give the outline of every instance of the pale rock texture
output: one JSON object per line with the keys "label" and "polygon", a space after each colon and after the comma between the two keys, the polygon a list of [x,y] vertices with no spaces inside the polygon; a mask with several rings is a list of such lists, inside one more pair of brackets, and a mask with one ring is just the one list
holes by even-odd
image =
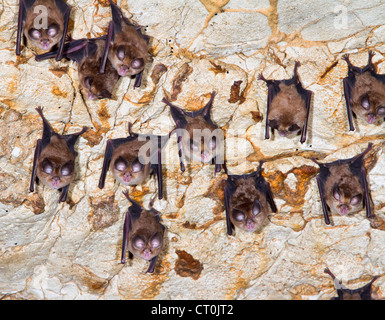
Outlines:
{"label": "pale rock texture", "polygon": [[[350,52],[352,62],[360,67],[367,64],[368,49],[376,51],[374,61],[380,73],[385,72],[383,39],[385,35],[384,3],[376,1],[225,0],[117,1],[127,16],[143,26],[143,31],[150,36],[150,59],[146,66],[142,87],[134,90],[130,78],[120,79],[111,100],[87,101],[80,91],[76,64],[65,60],[36,62],[32,51],[24,46],[20,57],[15,56],[15,47],[18,0],[4,0],[0,4],[0,294],[3,299],[327,299],[337,295],[332,280],[322,271],[327,267],[348,287],[357,288],[369,282],[375,274],[380,276],[373,286],[378,299],[385,296],[385,177],[384,124],[372,127],[357,119],[356,132],[349,132],[342,83],[348,69],[341,56]],[[277,214],[270,214],[262,230],[256,233],[248,233],[237,230],[232,237],[226,235],[223,188],[226,175],[223,171],[215,176],[213,166],[191,163],[182,175],[179,169],[175,134],[164,148],[164,180],[165,198],[154,203],[166,228],[164,249],[153,274],[146,274],[147,262],[136,259],[120,264],[123,222],[129,203],[122,194],[125,188],[116,183],[109,172],[104,190],[97,188],[107,139],[127,136],[127,122],[132,122],[134,132],[167,134],[175,127],[169,109],[161,100],[166,95],[175,95],[174,104],[189,110],[198,110],[207,102],[211,91],[217,91],[211,117],[224,131],[226,138],[226,159],[229,172],[236,174],[252,172],[261,160],[265,160],[263,175],[271,185],[278,209]],[[319,168],[309,159],[316,156],[322,162],[351,157],[362,151],[370,140],[375,145],[365,162],[374,205],[375,219],[367,220],[364,210],[350,217],[331,216],[332,226],[324,223],[315,176]],[[58,204],[58,192],[39,185],[34,193],[28,193],[35,144],[42,133],[41,120],[34,108],[42,105],[49,121],[59,133],[75,132],[85,125],[91,128],[77,143],[77,176],[71,186],[67,203]],[[267,89],[264,82],[257,79],[260,72],[268,79],[291,78],[295,60],[302,62],[298,72],[305,88],[313,91],[307,141],[302,146],[297,138],[289,139],[272,136],[270,140],[264,140]],[[108,2],[103,0],[68,0],[73,7],[69,32],[74,38],[99,36],[105,33],[111,16]],[[144,185],[129,188],[130,195],[146,207],[157,194],[156,181],[151,177]],[[162,74],[154,73],[155,65],[163,64],[168,70]],[[181,260],[187,266],[185,272],[180,271]]]}

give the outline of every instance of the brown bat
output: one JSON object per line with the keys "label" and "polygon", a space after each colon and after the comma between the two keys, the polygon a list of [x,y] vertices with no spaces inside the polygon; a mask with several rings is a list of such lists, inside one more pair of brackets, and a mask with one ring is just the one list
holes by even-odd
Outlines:
{"label": "brown bat", "polygon": [[[103,55],[106,36],[101,36],[101,37],[90,39],[81,39],[68,42],[64,45],[63,53],[63,57],[78,62],[78,73],[80,84],[85,92],[88,99],[98,99],[111,98],[113,90],[120,77],[109,61],[107,61],[104,74],[99,73],[99,69]],[[58,54],[55,50],[47,53],[35,56],[37,61],[54,57]]]}
{"label": "brown bat", "polygon": [[352,289],[345,288],[340,282],[328,268],[327,268],[323,271],[328,274],[332,277],[334,283],[337,290],[338,297],[334,297],[330,300],[375,300],[372,296],[372,284],[375,280],[379,278],[379,276],[375,276],[369,283],[362,287],[357,289],[352,290]]}
{"label": "brown bat", "polygon": [[49,51],[56,45],[58,45],[56,60],[58,61],[62,59],[63,48],[68,28],[68,24],[70,15],[71,7],[61,0],[19,0],[19,6],[18,23],[16,47],[16,55],[20,55],[23,30],[25,36],[32,45],[44,51]]}
{"label": "brown bat", "polygon": [[364,119],[370,124],[377,124],[382,123],[385,117],[385,75],[377,74],[374,66],[372,62],[372,58],[375,53],[369,50],[368,64],[363,69],[352,65],[347,54],[342,57],[348,63],[348,76],[343,79],[344,92],[346,103],[350,132],[355,130],[352,118],[352,113],[354,117],[358,116],[363,119]]}
{"label": "brown bat", "polygon": [[59,202],[63,202],[66,201],[69,186],[75,175],[75,158],[78,153],[74,150],[74,146],[79,136],[89,129],[85,126],[80,132],[68,135],[61,135],[57,134],[43,115],[43,111],[41,107],[37,107],[36,109],[43,121],[43,132],[42,139],[37,139],[37,145],[35,149],[32,173],[30,184],[30,192],[34,192],[34,185],[35,181],[41,180],[43,184],[53,189],[58,189],[61,193]]}
{"label": "brown bat", "polygon": [[112,20],[109,25],[104,54],[100,68],[100,73],[104,73],[107,57],[120,76],[135,76],[134,88],[140,87],[142,75],[148,55],[148,49],[149,37],[141,33],[140,27],[133,24],[124,16],[119,7],[118,7],[110,0],[109,0],[111,8]]}
{"label": "brown bat", "polygon": [[298,76],[297,70],[301,62],[295,61],[294,74],[292,78],[287,80],[266,80],[262,74],[259,75],[259,79],[265,81],[268,87],[267,108],[267,112],[265,130],[265,139],[270,139],[269,128],[271,128],[273,133],[276,129],[281,137],[287,137],[293,134],[301,134],[300,142],[303,143],[306,141],[307,126],[312,92],[303,88]]}
{"label": "brown bat", "polygon": [[170,106],[171,115],[176,125],[175,131],[177,135],[178,143],[180,166],[182,172],[184,172],[185,168],[183,160],[184,156],[189,160],[193,159],[200,162],[207,163],[214,161],[215,165],[215,173],[220,172],[222,165],[224,166],[223,159],[223,141],[224,139],[222,130],[218,129],[218,126],[212,122],[210,112],[216,92],[212,92],[209,102],[200,110],[192,112],[188,112],[174,105],[165,98],[162,101]]}
{"label": "brown bat", "polygon": [[369,143],[367,149],[360,154],[352,158],[339,160],[329,163],[320,163],[312,157],[312,160],[320,166],[320,171],[316,178],[318,186],[325,220],[326,224],[330,224],[328,212],[335,213],[342,215],[346,215],[357,212],[366,207],[366,214],[368,218],[372,217],[371,206],[371,199],[366,178],[366,171],[362,161],[365,155],[372,147],[372,143]]}
{"label": "brown bat", "polygon": [[152,207],[152,203],[150,210],[146,210],[135,201],[130,198],[128,192],[122,192],[132,204],[129,208],[125,216],[121,262],[123,265],[126,261],[126,252],[127,250],[136,257],[149,261],[151,262],[146,273],[153,273],[158,256],[162,250],[165,227],[160,222],[160,213],[153,208]]}
{"label": "brown bat", "polygon": [[163,136],[158,136],[147,134],[139,134],[131,132],[131,125],[129,122],[129,135],[127,138],[109,139],[107,142],[102,171],[98,185],[100,189],[104,188],[105,181],[107,172],[109,168],[117,181],[124,185],[130,186],[143,184],[152,171],[157,176],[158,186],[158,198],[162,199],[163,182],[162,171],[161,150],[164,145],[168,141],[169,135]]}
{"label": "brown bat", "polygon": [[225,197],[225,204],[227,228],[227,234],[232,235],[234,226],[246,231],[253,232],[262,226],[267,217],[269,211],[268,204],[274,213],[278,211],[273,199],[273,195],[269,185],[261,174],[263,162],[260,162],[259,167],[255,172],[249,174],[237,175],[228,175],[228,177],[224,191]]}

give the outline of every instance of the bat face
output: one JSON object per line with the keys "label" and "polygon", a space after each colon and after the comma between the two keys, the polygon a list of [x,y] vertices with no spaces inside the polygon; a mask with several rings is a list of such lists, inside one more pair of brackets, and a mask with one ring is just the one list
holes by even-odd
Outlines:
{"label": "bat face", "polygon": [[359,211],[363,209],[364,191],[362,186],[358,177],[352,174],[351,170],[347,164],[341,164],[330,167],[330,175],[325,184],[325,193],[326,201],[332,213],[337,213],[341,215],[348,215]]}
{"label": "bat face", "polygon": [[122,23],[122,31],[114,36],[114,40],[109,52],[108,57],[112,65],[120,76],[133,76],[143,71],[148,53],[148,47],[147,43],[138,33],[135,27]]}
{"label": "bat face", "polygon": [[138,156],[140,147],[142,147],[145,142],[140,142],[136,140],[133,140],[121,145],[115,149],[114,153],[111,159],[110,168],[111,171],[118,182],[124,185],[130,186],[135,185],[140,185],[146,180],[150,173],[150,163],[144,164],[145,162],[140,160]]}
{"label": "bat face", "polygon": [[123,192],[126,197],[132,204],[127,211],[124,224],[122,252],[121,262],[125,264],[126,258],[126,249],[136,257],[143,259],[151,262],[147,272],[153,273],[158,256],[163,248],[163,240],[165,227],[160,223],[159,212],[152,208],[152,201],[150,204],[151,208],[150,210],[146,210],[140,205],[129,197],[128,192]]}
{"label": "bat face", "polygon": [[372,62],[372,58],[375,53],[371,51],[369,53],[368,63],[365,67],[361,68],[354,66],[350,61],[348,55],[344,55],[343,58],[348,64],[348,76],[343,81],[346,104],[350,130],[353,131],[354,129],[353,121],[351,115],[358,117],[364,120],[369,124],[378,125],[382,123],[385,117],[385,75],[377,74],[374,66]]}
{"label": "bat face", "polygon": [[81,60],[78,67],[78,71],[79,79],[81,86],[85,92],[88,99],[92,100],[97,99],[111,98],[113,90],[119,78],[118,74],[109,61],[106,62],[105,71],[103,74],[99,73],[99,68],[103,54],[104,44],[104,40],[98,40],[94,42],[96,43],[97,49],[94,55],[86,56]]}
{"label": "bat face", "polygon": [[188,117],[186,116],[187,125],[183,133],[182,140],[182,144],[184,151],[185,155],[189,155],[187,157],[196,161],[206,163],[210,163],[216,155],[217,145],[217,139],[213,132],[216,128],[215,126],[211,124],[204,120],[203,116],[197,116],[196,118]]}
{"label": "bat face", "polygon": [[300,143],[305,142],[306,138],[307,124],[310,107],[312,92],[303,88],[301,83],[299,80],[297,70],[300,65],[298,61],[295,64],[294,73],[293,78],[286,80],[266,80],[261,73],[258,79],[265,81],[268,87],[267,110],[265,133],[265,139],[269,139],[270,136],[269,131],[271,129],[273,133],[277,129],[279,136],[290,138],[301,133]]}
{"label": "bat face", "polygon": [[261,167],[263,162],[261,162],[258,170],[250,174],[240,175],[228,175],[224,192],[225,196],[225,204],[227,228],[228,235],[232,235],[232,230],[234,226],[248,232],[252,232],[256,231],[262,227],[268,215],[269,211],[268,204],[273,212],[277,212],[277,210],[270,187],[261,174]]}
{"label": "bat face", "polygon": [[205,163],[209,163],[213,160],[215,164],[215,173],[221,170],[222,165],[223,141],[224,140],[223,133],[212,121],[210,116],[210,112],[216,93],[212,91],[210,101],[200,110],[192,112],[188,112],[174,105],[165,98],[162,101],[170,106],[171,114],[173,119],[176,124],[176,130],[178,142],[180,165],[182,173],[185,169],[183,161],[183,157]]}
{"label": "bat face", "polygon": [[295,85],[294,84],[288,85],[281,83],[279,85],[279,93],[273,98],[268,115],[268,125],[273,131],[276,130],[281,137],[291,137],[300,133],[305,123],[307,113],[305,100],[299,94]]}
{"label": "bat face", "polygon": [[370,70],[355,76],[356,81],[353,90],[352,89],[351,106],[352,112],[357,116],[365,120],[369,124],[378,124],[382,123],[385,117],[385,84],[371,75]]}
{"label": "bat face", "polygon": [[149,261],[158,256],[162,249],[163,245],[163,231],[161,227],[154,217],[154,213],[143,209],[138,219],[132,222],[132,229],[129,234],[128,243],[128,250],[136,257]]}
{"label": "bat face", "polygon": [[251,178],[241,179],[236,181],[237,188],[230,200],[230,220],[234,226],[248,232],[253,232],[262,226],[268,215],[268,206],[265,195],[255,187],[255,179]]}
{"label": "bat face", "polygon": [[51,143],[45,148],[42,151],[38,161],[37,176],[43,183],[45,185],[53,189],[60,189],[70,184],[74,177],[74,157],[69,149],[65,140],[56,135],[51,138]]}
{"label": "bat face", "polygon": [[320,166],[320,171],[316,178],[320,195],[324,217],[326,224],[331,224],[328,215],[328,211],[342,215],[348,215],[359,211],[366,207],[366,214],[368,218],[372,218],[371,207],[371,199],[369,191],[363,159],[365,155],[372,147],[372,143],[369,143],[367,148],[360,154],[352,158],[339,160],[328,163],[320,163],[312,157],[312,160]]}
{"label": "bat face", "polygon": [[34,191],[35,180],[37,181],[42,180],[43,184],[53,189],[57,189],[61,190],[61,196],[59,202],[63,202],[66,200],[69,186],[75,175],[75,161],[76,153],[74,149],[75,144],[79,136],[89,129],[85,126],[80,132],[67,135],[60,135],[55,132],[44,116],[42,108],[38,106],[37,110],[43,121],[43,137],[37,141],[34,155],[33,166],[30,185],[30,192]]}

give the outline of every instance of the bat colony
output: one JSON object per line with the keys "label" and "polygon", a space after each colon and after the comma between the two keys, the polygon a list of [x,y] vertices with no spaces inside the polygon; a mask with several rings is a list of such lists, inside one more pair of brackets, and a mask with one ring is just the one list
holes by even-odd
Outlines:
{"label": "bat colony", "polygon": [[[126,186],[142,185],[152,173],[157,179],[159,200],[163,197],[162,149],[172,134],[176,132],[181,172],[185,171],[184,160],[194,160],[204,163],[214,164],[214,174],[224,170],[227,175],[224,194],[227,234],[231,236],[236,228],[250,233],[262,229],[270,212],[278,212],[270,186],[262,174],[262,160],[256,172],[234,176],[227,171],[222,154],[224,140],[223,133],[211,119],[211,112],[216,92],[210,92],[210,98],[202,109],[192,112],[177,106],[166,97],[161,101],[168,106],[176,128],[165,136],[133,133],[128,123],[128,136],[107,141],[98,188],[104,189],[108,170],[117,182]],[[106,35],[91,39],[68,39],[67,32],[71,7],[61,0],[20,0],[16,47],[16,54],[20,55],[22,41],[38,51],[37,61],[54,58],[58,61],[64,58],[77,62],[80,86],[88,99],[103,99],[112,97],[114,88],[120,77],[135,77],[134,88],[141,87],[143,74],[149,55],[149,37],[143,34],[140,27],[125,17],[119,7],[110,0],[112,18]],[[330,214],[348,215],[365,209],[367,218],[373,217],[372,204],[364,161],[365,156],[373,146],[370,142],[363,152],[351,158],[325,163],[312,159],[320,168],[316,177],[325,223],[330,224]],[[303,88],[297,72],[301,64],[296,60],[292,78],[284,80],[268,80],[261,73],[258,78],[267,84],[267,108],[265,122],[265,140],[277,131],[280,139],[290,138],[294,135],[300,135],[300,144],[306,142],[309,113],[311,105],[312,92]],[[35,190],[35,183],[41,181],[45,186],[61,191],[59,202],[66,201],[70,184],[76,173],[76,157],[75,144],[80,135],[87,131],[86,126],[78,133],[63,135],[57,134],[44,116],[42,108],[36,107],[37,111],[43,121],[43,135],[36,143],[30,186],[31,193]],[[373,52],[369,52],[368,64],[363,69],[352,65],[347,54],[342,58],[348,63],[348,75],[343,81],[349,128],[355,130],[353,119],[361,118],[371,125],[379,125],[385,119],[385,75],[377,74],[372,62]],[[125,263],[127,249],[129,254],[150,262],[147,272],[153,272],[158,257],[162,249],[165,228],[160,222],[160,213],[151,207],[148,211],[129,196],[128,192],[123,193],[131,204],[126,214],[124,224],[121,262]],[[363,288],[353,290],[338,288],[338,299],[369,299],[371,295],[371,285],[375,278]],[[35,25],[37,6],[45,6],[48,16],[46,25],[41,27]],[[199,129],[203,134],[198,137],[192,133]],[[335,276],[326,268],[327,273],[336,281]],[[147,143],[149,150],[140,152]]]}

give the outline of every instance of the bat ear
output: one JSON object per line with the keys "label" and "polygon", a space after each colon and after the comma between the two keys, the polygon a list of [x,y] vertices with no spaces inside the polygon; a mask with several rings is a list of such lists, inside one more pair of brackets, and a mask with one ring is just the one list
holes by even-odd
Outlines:
{"label": "bat ear", "polygon": [[150,244],[151,248],[157,248],[161,247],[163,239],[163,238],[160,232],[156,232],[150,239]]}
{"label": "bat ear", "polygon": [[137,235],[133,238],[132,243],[135,249],[140,250],[145,248],[146,243],[144,239],[139,235]]}
{"label": "bat ear", "polygon": [[340,200],[341,198],[341,192],[337,184],[335,184],[333,188],[333,196],[336,200]]}
{"label": "bat ear", "polygon": [[367,110],[369,110],[370,106],[369,97],[367,93],[366,94],[362,96],[361,101],[361,107]]}
{"label": "bat ear", "polygon": [[202,112],[202,116],[206,119],[209,119],[210,121],[210,113],[216,93],[215,91],[211,93],[211,97],[209,101],[204,107]]}
{"label": "bat ear", "polygon": [[178,123],[179,121],[180,127],[184,128],[187,124],[186,116],[184,112],[181,108],[177,107],[172,104],[166,99],[164,98],[162,101],[171,107],[170,108],[171,115],[175,123]]}
{"label": "bat ear", "polygon": [[236,221],[240,221],[239,222],[244,220],[245,219],[245,215],[244,212],[238,209],[234,208],[231,213],[233,217]]}
{"label": "bat ear", "polygon": [[84,82],[87,89],[91,89],[91,88],[93,81],[93,77],[89,76],[88,76],[84,78]]}
{"label": "bat ear", "polygon": [[262,206],[259,200],[255,199],[252,207],[252,214],[254,215],[258,215],[262,210]]}
{"label": "bat ear", "polygon": [[358,195],[352,197],[350,201],[350,204],[353,205],[357,205],[362,202],[363,198],[362,194],[358,194]]}
{"label": "bat ear", "polygon": [[120,33],[122,29],[122,23],[123,15],[119,7],[114,3],[110,0],[109,0],[113,22],[114,29],[114,33]]}

